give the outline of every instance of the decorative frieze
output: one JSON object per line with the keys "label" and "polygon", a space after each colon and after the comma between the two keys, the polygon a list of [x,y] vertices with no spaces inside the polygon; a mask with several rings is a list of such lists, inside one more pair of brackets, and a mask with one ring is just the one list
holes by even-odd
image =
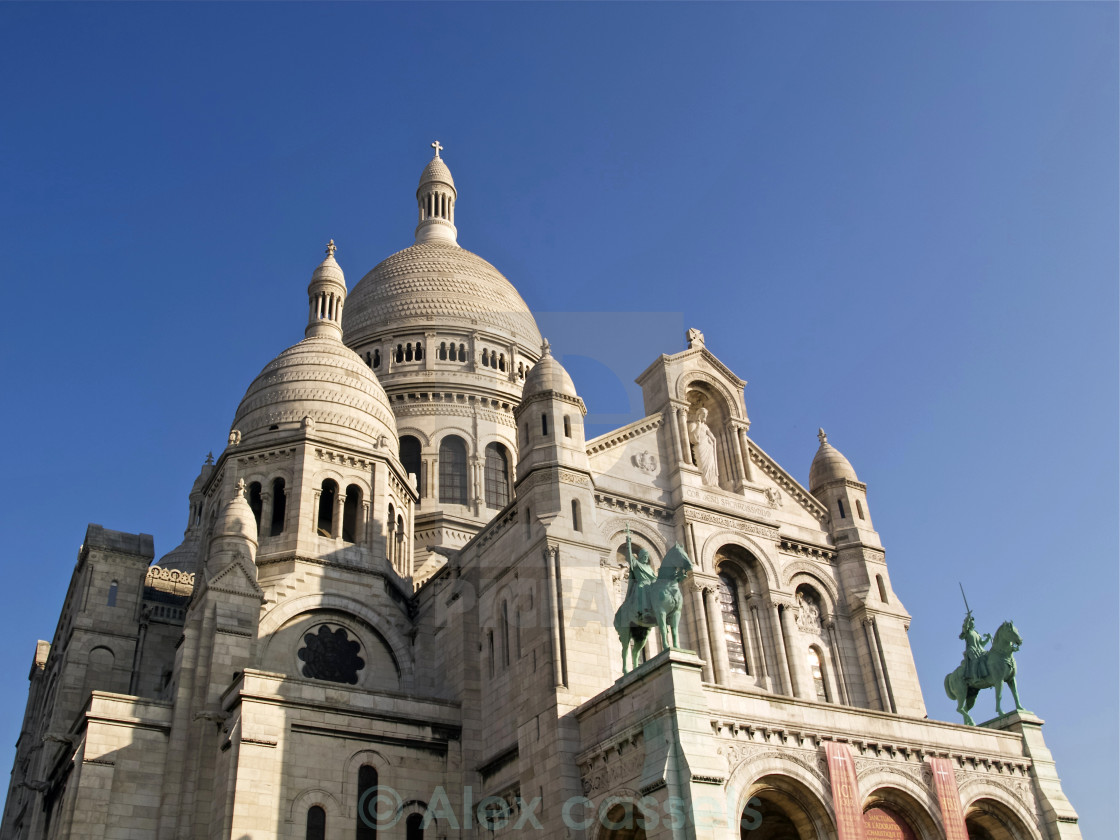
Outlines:
{"label": "decorative frieze", "polygon": [[686,505],[683,509],[685,521],[701,522],[774,541],[779,539],[778,528],[719,515],[706,510]]}
{"label": "decorative frieze", "polygon": [[683,498],[702,504],[710,505],[726,511],[731,511],[758,520],[769,523],[774,521],[774,514],[772,509],[751,503],[727,494],[714,492],[692,487],[683,487],[682,492]]}

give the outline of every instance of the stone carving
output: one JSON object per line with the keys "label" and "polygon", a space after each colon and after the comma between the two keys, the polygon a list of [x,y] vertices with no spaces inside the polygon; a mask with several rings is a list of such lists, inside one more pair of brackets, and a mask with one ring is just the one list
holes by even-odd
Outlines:
{"label": "stone carving", "polygon": [[820,609],[812,600],[799,591],[796,596],[797,606],[797,617],[796,622],[799,629],[804,632],[817,635],[821,633],[822,627]]}
{"label": "stone carving", "polygon": [[766,488],[765,495],[771,508],[781,508],[783,503],[783,498],[781,492],[775,488]]}
{"label": "stone carving", "polygon": [[987,634],[981,636],[975,629],[972,613],[968,609],[960,637],[966,642],[964,657],[960,666],[945,678],[944,685],[948,697],[957,702],[957,709],[967,725],[975,725],[969,713],[981,689],[994,687],[996,691],[996,713],[1002,717],[1001,702],[1002,685],[1006,682],[1012,693],[1016,710],[1025,711],[1020,702],[1016,681],[1016,664],[1012,654],[1020,648],[1022,638],[1011,621],[1004,621],[997,630],[990,650],[985,651],[984,646],[991,637]]}
{"label": "stone carving", "polygon": [[699,408],[695,420],[689,423],[688,428],[689,440],[693,447],[695,462],[700,471],[703,483],[710,486],[719,486],[719,479],[715,436],[706,423],[708,412],[706,408]]}
{"label": "stone carving", "polygon": [[698,328],[689,328],[686,333],[686,337],[689,349],[696,347],[703,347],[705,342],[704,334]]}
{"label": "stone carving", "polygon": [[635,467],[645,472],[652,473],[656,472],[658,464],[656,456],[652,453],[648,451],[642,451],[632,456],[631,460]]}
{"label": "stone carving", "polygon": [[230,431],[228,441],[228,445],[232,446],[240,444],[241,440],[241,433],[238,429],[234,429]]}
{"label": "stone carving", "polygon": [[627,651],[632,647],[631,657],[634,669],[638,666],[641,653],[645,646],[649,629],[654,626],[658,628],[663,648],[677,647],[679,643],[678,627],[683,599],[679,585],[693,569],[692,564],[684,550],[679,544],[670,549],[661,563],[655,579],[650,565],[648,552],[641,548],[636,558],[632,550],[630,534],[627,528],[627,550],[630,581],[625,599],[615,614],[614,625],[622,645],[622,672],[627,672]]}
{"label": "stone carving", "polygon": [[359,655],[360,644],[356,641],[349,639],[346,629],[340,628],[333,631],[326,625],[320,625],[316,632],[309,632],[304,635],[305,647],[298,651],[298,658],[305,663],[302,669],[303,676],[310,678],[354,685],[358,683],[358,672],[364,668],[365,662]]}
{"label": "stone carving", "polygon": [[309,432],[314,430],[315,426],[315,419],[309,415],[305,415],[302,419],[301,423],[301,427]]}

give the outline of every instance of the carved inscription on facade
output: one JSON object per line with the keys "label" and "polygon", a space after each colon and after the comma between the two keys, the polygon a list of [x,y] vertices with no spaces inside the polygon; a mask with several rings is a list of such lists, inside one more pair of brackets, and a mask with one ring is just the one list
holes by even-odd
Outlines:
{"label": "carved inscription on facade", "polygon": [[684,498],[707,504],[767,522],[772,522],[774,517],[773,511],[768,508],[741,500],[691,487],[684,487],[683,492]]}
{"label": "carved inscription on facade", "polygon": [[778,532],[777,528],[729,518],[692,507],[685,506],[685,515],[687,520],[702,522],[772,540],[778,540]]}

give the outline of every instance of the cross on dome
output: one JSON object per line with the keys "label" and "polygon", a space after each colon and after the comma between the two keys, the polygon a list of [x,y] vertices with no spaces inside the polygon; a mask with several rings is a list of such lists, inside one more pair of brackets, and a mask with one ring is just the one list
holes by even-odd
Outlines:
{"label": "cross on dome", "polygon": [[444,147],[436,140],[430,144],[435,151],[435,157],[438,158],[440,157],[440,152]]}
{"label": "cross on dome", "polygon": [[329,242],[326,249],[326,253],[329,257],[333,258],[335,253],[337,249],[332,237]]}

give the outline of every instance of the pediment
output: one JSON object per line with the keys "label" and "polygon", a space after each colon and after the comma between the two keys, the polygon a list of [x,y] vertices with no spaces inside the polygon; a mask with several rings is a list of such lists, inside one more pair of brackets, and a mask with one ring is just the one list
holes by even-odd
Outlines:
{"label": "pediment", "polygon": [[263,602],[265,595],[256,580],[255,567],[251,572],[247,566],[251,561],[245,556],[239,554],[227,565],[220,571],[208,577],[207,586],[209,590],[230,594],[243,595],[260,598]]}

